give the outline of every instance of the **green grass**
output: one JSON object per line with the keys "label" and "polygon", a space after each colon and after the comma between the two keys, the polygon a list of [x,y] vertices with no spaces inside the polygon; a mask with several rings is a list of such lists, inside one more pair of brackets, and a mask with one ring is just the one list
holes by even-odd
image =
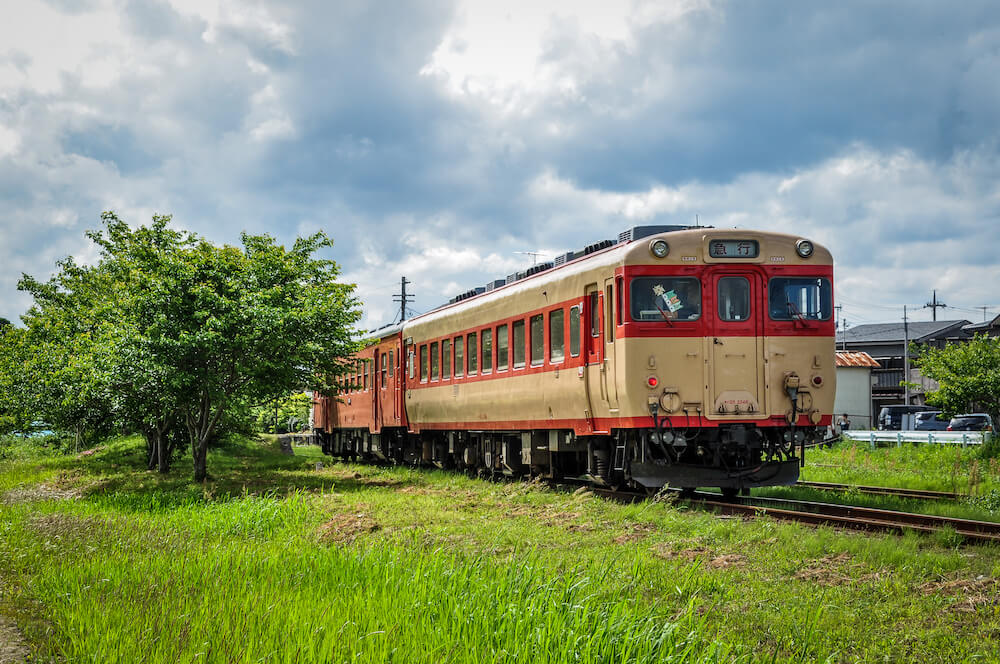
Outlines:
{"label": "green grass", "polygon": [[294,456],[281,456],[271,442],[236,441],[210,454],[211,482],[194,486],[187,462],[165,477],[141,469],[141,442],[132,438],[112,441],[88,457],[20,457],[0,463],[0,484],[8,501],[0,503],[0,613],[13,617],[31,642],[35,659],[71,662],[458,662],[999,661],[993,645],[1000,628],[999,565],[996,548],[957,549],[945,538],[874,536],[776,522],[723,519],[667,502],[619,505],[583,493],[565,494],[527,483],[494,484],[437,471],[330,464],[313,447],[296,447]]}

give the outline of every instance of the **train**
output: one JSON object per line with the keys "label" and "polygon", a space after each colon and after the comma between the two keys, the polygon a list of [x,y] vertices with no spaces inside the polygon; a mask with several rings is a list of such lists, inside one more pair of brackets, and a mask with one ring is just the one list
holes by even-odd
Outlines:
{"label": "train", "polygon": [[655,491],[716,487],[729,496],[760,486],[794,484],[808,444],[821,439],[832,420],[836,385],[833,262],[830,251],[807,238],[774,232],[663,225],[630,227],[618,235],[463,293],[437,309],[370,333],[331,394],[315,394],[311,426],[325,453],[340,458],[435,466],[480,474],[583,480],[597,485]]}

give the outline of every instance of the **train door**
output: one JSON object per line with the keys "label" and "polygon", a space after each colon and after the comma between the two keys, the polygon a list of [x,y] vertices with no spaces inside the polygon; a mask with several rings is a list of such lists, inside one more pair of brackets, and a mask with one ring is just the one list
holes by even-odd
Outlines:
{"label": "train door", "polygon": [[[584,304],[585,384],[588,404],[587,417],[592,433],[608,433],[596,424],[597,415],[607,415],[608,403],[604,380],[604,328],[603,299],[600,287],[597,283],[586,286]],[[600,413],[594,412],[599,408]]]}
{"label": "train door", "polygon": [[616,369],[622,344],[616,341],[616,329],[622,322],[622,311],[621,292],[616,293],[616,279],[612,277],[605,280],[604,297],[604,322],[605,346],[604,371],[602,377],[604,391],[610,412],[615,415],[618,411],[617,376]]}
{"label": "train door", "polygon": [[709,269],[706,281],[710,286],[714,312],[709,316],[711,335],[706,341],[709,361],[709,393],[706,397],[706,404],[710,404],[708,416],[714,418],[727,417],[740,418],[765,416],[760,404],[765,404],[763,347],[764,307],[763,279],[756,271],[727,268]]}
{"label": "train door", "polygon": [[383,359],[383,355],[379,348],[374,349],[371,376],[372,408],[372,432],[380,432],[382,424],[381,419],[382,415],[383,403],[382,381],[380,379],[380,363]]}

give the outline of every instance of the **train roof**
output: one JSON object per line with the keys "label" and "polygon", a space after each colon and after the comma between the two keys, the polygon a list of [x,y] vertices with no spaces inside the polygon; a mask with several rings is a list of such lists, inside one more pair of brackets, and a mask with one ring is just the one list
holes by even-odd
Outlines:
{"label": "train roof", "polygon": [[[534,266],[524,271],[509,275],[507,279],[489,282],[485,287],[479,287],[466,292],[430,311],[408,320],[403,325],[430,322],[451,314],[462,305],[473,299],[479,303],[510,296],[546,283],[551,279],[563,279],[599,266],[620,263],[634,246],[636,241],[658,235],[693,231],[706,232],[732,237],[743,235],[763,236],[793,240],[802,237],[783,233],[742,229],[721,229],[709,226],[652,225],[632,227],[620,233],[617,241],[605,240],[589,245],[582,250],[561,254],[555,261]],[[817,250],[821,249],[820,245],[815,245]]]}
{"label": "train roof", "polygon": [[380,341],[388,337],[397,335],[403,329],[403,323],[398,322],[385,325],[375,329],[363,332],[359,335],[358,340],[364,342]]}

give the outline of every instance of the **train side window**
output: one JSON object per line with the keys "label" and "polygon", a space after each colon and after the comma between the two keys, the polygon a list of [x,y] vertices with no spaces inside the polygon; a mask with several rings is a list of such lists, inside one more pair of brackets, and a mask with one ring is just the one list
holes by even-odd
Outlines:
{"label": "train side window", "polygon": [[435,381],[439,379],[439,346],[437,341],[430,344],[430,360],[431,380]]}
{"label": "train side window", "polygon": [[581,309],[578,304],[570,308],[569,332],[570,334],[570,356],[575,357],[580,356],[581,340]]}
{"label": "train side window", "polygon": [[428,378],[428,352],[427,345],[420,345],[420,382],[426,382]]}
{"label": "train side window", "polygon": [[468,364],[468,375],[476,375],[478,368],[477,333],[473,332],[468,334],[467,341],[468,342],[466,355]]}
{"label": "train side window", "polygon": [[388,366],[391,378],[394,378],[395,376],[394,353],[393,350],[389,350],[388,355]]}
{"label": "train side window", "polygon": [[530,362],[531,366],[541,366],[544,362],[544,319],[543,315],[540,314],[530,317],[530,327],[529,331],[530,339]]}
{"label": "train side window", "polygon": [[592,337],[600,337],[600,322],[599,293],[596,291],[590,293],[589,305],[590,323],[590,333]]}
{"label": "train side window", "polygon": [[408,375],[410,379],[415,378],[415,352],[411,345],[408,350],[407,363],[408,361]]}
{"label": "train side window", "polygon": [[624,288],[624,280],[621,276],[616,279],[616,308],[615,306],[616,314],[616,322],[618,326],[623,325],[624,321],[623,316]]}
{"label": "train side window", "polygon": [[464,336],[459,336],[454,338],[455,360],[455,377],[462,377],[464,374],[465,365],[464,352]]}
{"label": "train side window", "polygon": [[513,368],[523,368],[525,364],[526,338],[525,337],[525,322],[523,319],[512,322],[511,342],[513,349]]}
{"label": "train side window", "polygon": [[560,362],[564,360],[565,352],[564,317],[564,311],[561,309],[550,312],[549,317],[549,336],[550,362]]}
{"label": "train side window", "polygon": [[481,370],[483,374],[491,373],[492,369],[492,329],[484,329],[481,333],[481,351],[482,355],[481,360]]}
{"label": "train side window", "polygon": [[387,356],[383,353],[380,357],[380,387],[384,389],[386,384],[387,372]]}
{"label": "train side window", "polygon": [[442,354],[442,379],[448,379],[451,375],[451,341],[446,339],[441,342]]}
{"label": "train side window", "polygon": [[362,391],[368,391],[369,387],[369,364],[367,360],[362,360]]}
{"label": "train side window", "polygon": [[743,277],[721,277],[718,282],[718,314],[721,321],[747,321],[750,316],[750,288],[749,281]]}
{"label": "train side window", "polygon": [[356,361],[355,366],[354,391],[362,391],[363,387],[362,368],[362,361]]}
{"label": "train side window", "polygon": [[500,371],[508,369],[509,360],[508,339],[508,328],[507,324],[497,326],[497,337],[496,341],[497,349],[497,370]]}

